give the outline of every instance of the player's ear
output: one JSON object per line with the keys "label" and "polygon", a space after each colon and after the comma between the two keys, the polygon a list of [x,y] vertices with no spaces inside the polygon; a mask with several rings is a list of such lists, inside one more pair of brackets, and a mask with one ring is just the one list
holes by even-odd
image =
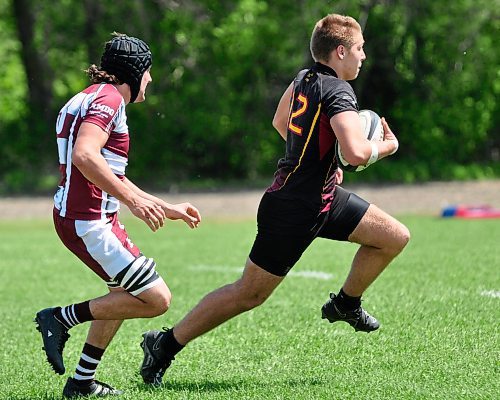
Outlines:
{"label": "player's ear", "polygon": [[344,58],[346,50],[345,47],[346,46],[340,45],[338,47],[337,45],[336,51],[338,58],[342,60]]}

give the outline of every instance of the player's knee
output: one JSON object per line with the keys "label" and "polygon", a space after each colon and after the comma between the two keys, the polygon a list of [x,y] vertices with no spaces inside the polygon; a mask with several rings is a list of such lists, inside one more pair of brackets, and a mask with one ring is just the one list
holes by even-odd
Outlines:
{"label": "player's knee", "polygon": [[159,316],[167,312],[170,306],[172,298],[172,295],[168,288],[165,290],[163,290],[156,294],[153,299],[149,303],[149,308],[152,315],[150,316],[154,317]]}
{"label": "player's knee", "polygon": [[410,231],[409,230],[405,225],[401,224],[400,225],[398,232],[398,245],[400,249],[401,252],[408,243],[411,237]]}
{"label": "player's knee", "polygon": [[390,246],[389,251],[395,256],[401,252],[405,248],[409,241],[411,236],[409,229],[403,224],[399,223],[395,228],[394,237]]}

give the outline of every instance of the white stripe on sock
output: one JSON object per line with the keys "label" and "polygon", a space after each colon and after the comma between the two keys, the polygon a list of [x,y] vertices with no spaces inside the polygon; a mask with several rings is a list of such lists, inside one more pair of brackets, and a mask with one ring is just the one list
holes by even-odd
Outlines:
{"label": "white stripe on sock", "polygon": [[63,307],[61,310],[61,314],[63,318],[70,328],[74,326],[74,324],[70,318],[68,313],[66,311],[66,307]]}
{"label": "white stripe on sock", "polygon": [[87,362],[95,364],[99,364],[100,360],[97,360],[83,353],[82,352],[81,359],[82,359]]}
{"label": "white stripe on sock", "polygon": [[95,372],[90,376],[81,375],[77,373],[75,373],[74,378],[76,380],[82,381],[93,380],[95,376]]}

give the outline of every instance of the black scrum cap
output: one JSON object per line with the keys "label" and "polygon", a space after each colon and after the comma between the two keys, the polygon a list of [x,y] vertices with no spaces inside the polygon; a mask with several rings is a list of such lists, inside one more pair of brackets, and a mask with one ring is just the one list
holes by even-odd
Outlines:
{"label": "black scrum cap", "polygon": [[139,92],[141,82],[143,74],[152,65],[152,54],[147,44],[138,38],[121,35],[106,43],[104,52],[101,58],[101,69],[117,77],[121,82],[129,84],[131,91],[131,95],[130,104],[135,101]]}

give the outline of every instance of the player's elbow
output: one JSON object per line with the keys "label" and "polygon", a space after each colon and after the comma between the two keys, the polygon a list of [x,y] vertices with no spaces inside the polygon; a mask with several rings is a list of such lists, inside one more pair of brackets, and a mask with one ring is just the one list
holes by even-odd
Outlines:
{"label": "player's elbow", "polygon": [[349,146],[345,146],[341,151],[344,159],[351,165],[355,166],[366,165],[370,157],[371,152],[372,148],[369,142],[368,141],[364,142],[358,142],[355,144]]}
{"label": "player's elbow", "polygon": [[354,150],[353,151],[349,151],[343,152],[343,156],[344,158],[349,164],[354,166],[365,165],[367,160],[366,156],[363,152]]}
{"label": "player's elbow", "polygon": [[76,148],[73,150],[72,157],[72,163],[78,168],[85,167],[89,162],[92,158],[92,156],[91,152],[85,149],[80,148]]}
{"label": "player's elbow", "polygon": [[280,125],[281,126],[279,121],[277,117],[275,116],[272,121],[272,126],[277,130],[279,130]]}

